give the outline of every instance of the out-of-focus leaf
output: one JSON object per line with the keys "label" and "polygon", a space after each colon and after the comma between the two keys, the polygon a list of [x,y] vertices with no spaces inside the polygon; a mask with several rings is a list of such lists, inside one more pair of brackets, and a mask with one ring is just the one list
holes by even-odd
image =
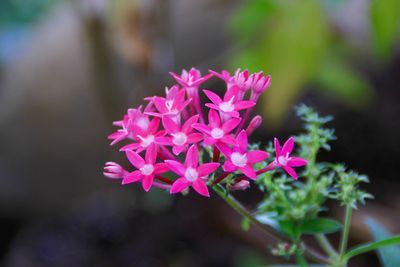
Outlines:
{"label": "out-of-focus leaf", "polygon": [[390,54],[394,44],[399,35],[400,25],[400,0],[373,0],[371,6],[371,20],[373,32],[373,36],[375,49],[378,56],[382,59],[387,60]]}
{"label": "out-of-focus leaf", "polygon": [[275,1],[274,12],[269,15],[263,25],[262,31],[257,32],[253,40],[254,46],[247,50],[245,50],[231,62],[233,66],[245,66],[252,70],[263,70],[272,75],[272,82],[273,86],[266,94],[265,114],[268,118],[270,123],[277,123],[301,93],[305,84],[314,76],[316,71],[320,68],[328,48],[330,40],[330,34],[326,19],[326,15],[319,1],[315,0],[307,0],[303,1]]}
{"label": "out-of-focus leaf", "polygon": [[[399,247],[386,247],[400,244],[400,235],[395,236],[391,236],[385,229],[372,219],[368,218],[367,223],[371,230],[376,241],[363,244],[349,250],[343,257],[347,260],[355,256],[374,250],[378,249],[381,260],[385,266],[400,266],[400,260],[398,256],[400,255],[400,251]],[[384,264],[392,264],[392,263],[395,265],[386,265]]]}
{"label": "out-of-focus leaf", "polygon": [[289,236],[294,238],[298,236],[299,233],[297,225],[295,225],[292,221],[288,221],[284,220],[286,221],[279,221],[279,227],[281,231]]}
{"label": "out-of-focus leaf", "polygon": [[273,12],[275,5],[274,0],[252,0],[247,2],[240,7],[240,12],[237,12],[232,18],[229,26],[231,31],[234,35],[242,40],[244,39],[248,39],[261,28],[264,23],[266,17]]}
{"label": "out-of-focus leaf", "polygon": [[354,106],[360,106],[369,102],[373,95],[373,90],[370,84],[365,79],[363,76],[357,73],[341,60],[332,56],[328,58],[319,71],[316,76],[315,79],[318,84],[320,89],[328,92],[337,97],[338,97],[347,103]]}
{"label": "out-of-focus leaf", "polygon": [[300,229],[301,232],[307,234],[329,233],[333,233],[341,229],[342,225],[337,221],[332,219],[326,218],[314,218],[316,219],[311,219],[306,221],[301,224]]}
{"label": "out-of-focus leaf", "polygon": [[[388,247],[382,247],[378,249],[378,254],[382,263],[385,267],[396,267],[400,266],[400,247],[398,246],[392,246]],[[372,218],[368,218],[367,223],[371,231],[375,241],[381,241],[391,237],[391,235],[388,231]]]}
{"label": "out-of-focus leaf", "polygon": [[242,230],[247,232],[250,228],[250,220],[247,218],[243,218],[242,221],[241,225],[242,229]]}

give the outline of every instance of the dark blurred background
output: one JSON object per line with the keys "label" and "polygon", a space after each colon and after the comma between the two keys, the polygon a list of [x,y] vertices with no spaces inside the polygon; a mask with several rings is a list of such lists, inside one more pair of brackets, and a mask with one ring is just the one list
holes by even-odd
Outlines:
{"label": "dark blurred background", "polygon": [[[371,236],[364,222],[365,215],[373,217],[393,233],[399,232],[400,206],[398,167],[400,148],[400,47],[399,43],[400,7],[398,0],[317,0],[291,1],[255,0],[251,1],[207,0],[86,0],[76,1],[54,0],[1,0],[0,5],[0,264],[7,267],[88,266],[258,266],[278,262],[268,252],[269,243],[254,229],[245,234],[240,228],[240,218],[215,196],[208,200],[195,195],[171,197],[168,193],[155,189],[146,194],[137,185],[123,186],[102,176],[103,163],[110,160],[127,163],[115,148],[110,148],[106,136],[113,131],[111,121],[121,118],[126,109],[140,104],[144,96],[163,93],[164,87],[173,83],[167,72],[197,67],[204,73],[211,67],[216,70],[246,68],[252,71],[262,70],[272,74],[272,85],[256,111],[266,118],[255,136],[264,143],[274,137],[285,138],[300,131],[302,126],[293,114],[293,105],[300,103],[311,105],[324,115],[335,115],[335,120],[330,126],[336,129],[338,140],[334,142],[332,152],[322,154],[320,159],[346,163],[350,167],[370,176],[371,182],[366,187],[376,198],[354,212],[351,244],[369,240]],[[351,261],[350,266],[380,266],[374,252]],[[261,196],[255,189],[236,195],[252,208]],[[340,208],[332,204],[329,214],[341,218]],[[212,80],[205,85],[222,89],[221,84]]]}

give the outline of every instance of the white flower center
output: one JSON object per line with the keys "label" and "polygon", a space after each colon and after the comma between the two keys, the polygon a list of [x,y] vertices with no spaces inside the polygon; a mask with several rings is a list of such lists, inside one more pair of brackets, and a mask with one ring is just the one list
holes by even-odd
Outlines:
{"label": "white flower center", "polygon": [[214,139],[219,139],[223,137],[224,135],[224,131],[222,129],[218,128],[214,128],[213,130],[212,128],[211,135]]}
{"label": "white flower center", "polygon": [[152,164],[145,164],[144,166],[139,169],[143,175],[147,176],[152,174],[154,170],[154,168]]}
{"label": "white flower center", "polygon": [[155,138],[154,137],[153,135],[148,135],[148,136],[144,138],[138,135],[138,136],[141,140],[141,146],[145,148],[146,147],[147,147],[152,143],[153,143]]}
{"label": "white flower center", "polygon": [[230,102],[223,102],[219,104],[219,108],[224,112],[230,112],[234,111],[234,105]]}
{"label": "white flower center", "polygon": [[177,132],[179,133],[171,134],[173,137],[173,143],[176,145],[183,145],[185,144],[187,140],[187,136],[186,134],[182,132]]}
{"label": "white flower center", "polygon": [[149,121],[147,117],[142,116],[142,118],[141,116],[138,120],[137,118],[136,124],[143,130],[147,130],[149,125]]}
{"label": "white flower center", "polygon": [[292,159],[288,156],[290,155],[288,154],[285,156],[279,156],[277,160],[279,164],[284,166]]}
{"label": "white flower center", "polygon": [[197,180],[198,178],[198,174],[197,170],[191,167],[190,167],[188,168],[187,168],[184,175],[187,180],[191,182],[193,182]]}
{"label": "white flower center", "polygon": [[231,156],[231,160],[234,165],[239,167],[243,167],[246,166],[248,160],[246,154],[241,154],[238,152],[233,152]]}

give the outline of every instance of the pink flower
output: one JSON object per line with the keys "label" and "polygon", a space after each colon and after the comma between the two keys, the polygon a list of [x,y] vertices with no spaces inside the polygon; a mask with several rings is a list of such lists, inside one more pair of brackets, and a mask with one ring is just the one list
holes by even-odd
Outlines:
{"label": "pink flower", "polygon": [[250,88],[253,84],[253,75],[249,75],[249,74],[248,70],[244,70],[242,73],[238,68],[236,72],[235,75],[231,78],[230,82],[238,86],[239,90],[245,93],[246,91],[250,89]]}
{"label": "pink flower", "polygon": [[223,166],[224,171],[229,172],[233,172],[239,169],[243,174],[252,179],[255,180],[257,175],[252,166],[254,164],[265,160],[269,155],[267,152],[259,150],[247,151],[248,147],[248,140],[247,135],[245,130],[242,130],[238,135],[236,139],[236,144],[233,148],[229,148],[226,144],[219,143],[215,146],[226,156],[226,160]]}
{"label": "pink flower", "polygon": [[107,162],[105,165],[103,175],[109,178],[114,179],[120,179],[125,177],[128,173],[123,167],[118,164],[114,162]]}
{"label": "pink flower", "polygon": [[168,116],[163,116],[162,120],[164,127],[170,136],[164,137],[160,137],[158,140],[161,144],[166,145],[173,146],[172,150],[175,155],[179,155],[183,151],[187,149],[188,144],[200,142],[203,138],[202,134],[196,133],[192,133],[193,130],[192,125],[198,121],[199,115],[195,115],[190,118],[184,123],[182,127]]}
{"label": "pink flower", "polygon": [[254,74],[252,74],[253,78],[252,89],[255,94],[259,95],[262,93],[269,87],[270,83],[270,75],[264,76],[262,71],[259,72]]}
{"label": "pink flower", "polygon": [[227,83],[231,80],[232,77],[228,71],[224,70],[220,73],[217,72],[212,70],[209,70],[210,73],[215,76],[221,79]]}
{"label": "pink flower", "polygon": [[107,137],[112,140],[111,146],[125,139],[130,139],[134,140],[136,133],[134,132],[134,128],[138,128],[142,130],[142,131],[146,131],[149,125],[149,120],[148,116],[142,113],[141,110],[142,106],[138,106],[140,107],[136,109],[128,109],[127,113],[121,121],[116,121],[112,124],[116,126],[122,127],[122,129],[118,129],[117,131],[113,133]]}
{"label": "pink flower", "polygon": [[234,86],[227,90],[224,96],[223,100],[215,93],[208,90],[203,90],[206,95],[213,103],[209,103],[205,104],[207,107],[218,110],[223,113],[227,114],[232,117],[239,117],[239,110],[247,109],[253,107],[256,103],[252,101],[237,101],[238,95],[238,87]]}
{"label": "pink flower", "polygon": [[157,151],[157,147],[155,144],[151,144],[146,151],[145,160],[139,155],[135,152],[131,151],[126,151],[126,155],[133,166],[138,169],[126,175],[123,180],[121,184],[127,184],[135,182],[141,181],[143,189],[147,192],[149,191],[153,183],[154,177],[159,174],[167,172],[168,170],[167,166],[163,163],[156,163]]}
{"label": "pink flower", "polygon": [[235,138],[230,135],[230,132],[236,127],[237,127],[240,122],[240,118],[232,118],[225,121],[221,126],[221,121],[218,114],[215,110],[211,109],[210,110],[208,115],[209,119],[209,126],[202,123],[197,123],[193,124],[193,128],[207,135],[204,141],[204,145],[212,145],[218,142],[222,142],[228,144],[235,144],[236,141]]}
{"label": "pink flower", "polygon": [[292,137],[286,141],[281,150],[280,145],[280,144],[277,138],[274,138],[274,141],[276,157],[273,163],[272,164],[279,166],[277,167],[282,167],[289,175],[295,179],[299,178],[296,172],[292,167],[299,167],[303,166],[307,164],[307,160],[297,157],[290,157],[290,153],[292,152],[294,145],[294,138]]}
{"label": "pink flower", "polygon": [[186,87],[197,87],[214,75],[208,74],[203,77],[201,77],[201,75],[200,71],[192,67],[189,71],[183,70],[181,75],[180,76],[172,72],[169,73],[173,76],[173,77],[181,86]]}
{"label": "pink flower", "polygon": [[185,109],[186,106],[190,103],[191,99],[185,100],[185,90],[180,90],[176,87],[172,87],[169,91],[167,90],[166,98],[156,96],[151,98],[147,98],[148,101],[150,99],[155,106],[158,112],[146,112],[146,114],[158,117],[167,116],[171,116],[175,121],[179,121],[181,112]]}
{"label": "pink flower", "polygon": [[159,118],[154,118],[150,122],[146,130],[142,129],[139,124],[134,124],[132,125],[134,133],[136,134],[135,136],[135,140],[136,142],[127,145],[121,148],[120,151],[134,150],[138,153],[139,153],[148,148],[152,143],[159,144],[160,136],[161,138],[164,134],[165,136],[165,131],[158,131],[160,120]]}
{"label": "pink flower", "polygon": [[186,155],[185,163],[183,164],[177,161],[171,160],[166,160],[165,162],[171,171],[175,173],[180,176],[172,185],[170,192],[172,194],[176,193],[181,192],[190,186],[199,194],[205,196],[209,197],[209,192],[206,183],[209,174],[213,172],[219,167],[220,163],[206,163],[199,166],[199,155],[196,145],[192,145],[189,149]]}

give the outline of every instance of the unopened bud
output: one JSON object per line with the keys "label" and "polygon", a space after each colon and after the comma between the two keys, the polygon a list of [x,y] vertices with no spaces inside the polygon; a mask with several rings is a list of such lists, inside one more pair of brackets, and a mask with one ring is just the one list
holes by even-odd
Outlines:
{"label": "unopened bud", "polygon": [[247,135],[249,136],[261,125],[262,121],[262,117],[259,115],[258,115],[254,117],[253,118],[250,122],[246,130]]}
{"label": "unopened bud", "polygon": [[231,190],[245,190],[250,187],[250,185],[249,181],[245,180],[241,180],[230,187]]}
{"label": "unopened bud", "polygon": [[122,179],[125,175],[127,172],[118,164],[114,162],[107,162],[105,165],[103,175],[109,178],[114,179]]}

